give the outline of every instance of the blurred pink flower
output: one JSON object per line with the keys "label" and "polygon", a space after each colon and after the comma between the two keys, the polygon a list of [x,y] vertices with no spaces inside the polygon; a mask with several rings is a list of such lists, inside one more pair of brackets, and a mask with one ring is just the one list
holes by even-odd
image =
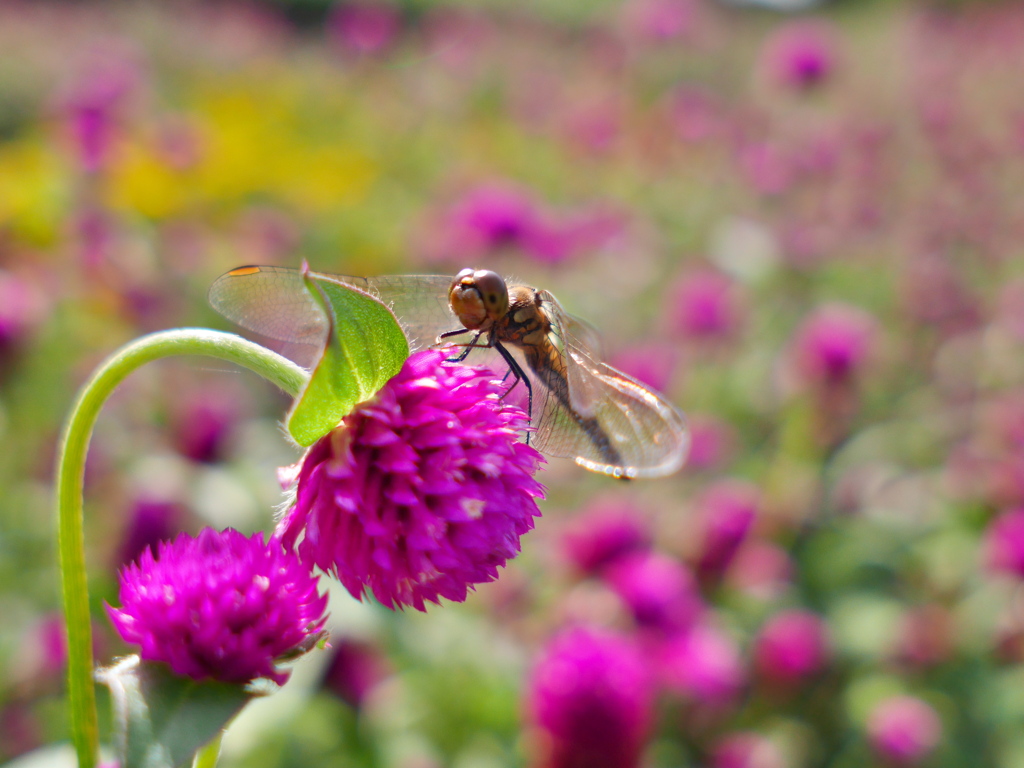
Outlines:
{"label": "blurred pink flower", "polygon": [[735,446],[735,436],[734,431],[729,424],[713,417],[705,416],[691,416],[690,424],[691,432],[691,445],[687,465],[690,470],[716,469],[728,462]]}
{"label": "blurred pink flower", "polygon": [[740,548],[728,573],[729,584],[759,599],[768,600],[781,596],[790,585],[794,571],[794,565],[786,551],[774,544],[754,540],[748,542]]}
{"label": "blurred pink flower", "polygon": [[[631,345],[615,354],[609,361],[614,367],[654,389],[660,391],[666,391],[671,383],[673,374],[679,360],[680,352],[677,346],[661,342]],[[688,463],[693,466],[692,448]]]}
{"label": "blurred pink flower", "polygon": [[326,28],[343,51],[359,55],[372,54],[379,52],[391,45],[399,32],[401,18],[398,9],[386,3],[357,1],[343,3],[336,6],[327,22]]}
{"label": "blurred pink flower", "polygon": [[669,106],[669,119],[677,137],[684,142],[693,143],[721,137],[728,125],[723,108],[718,97],[714,92],[691,86],[684,86],[676,90],[671,96]]}
{"label": "blurred pink flower", "polygon": [[42,746],[46,741],[43,726],[29,704],[13,699],[0,706],[0,758],[13,758]]}
{"label": "blurred pink flower", "polygon": [[938,604],[926,604],[909,609],[902,617],[900,624],[896,650],[896,655],[899,660],[915,667],[924,668],[933,667],[947,660],[953,652],[954,644],[954,620],[949,610]]}
{"label": "blurred pink flower", "polygon": [[42,678],[56,678],[64,672],[67,659],[67,635],[63,616],[56,613],[42,616],[35,625],[30,628],[23,640],[23,658],[30,661],[18,665],[24,673],[26,667],[30,667]]}
{"label": "blurred pink flower", "polygon": [[206,381],[202,387],[186,387],[172,403],[171,408],[174,445],[182,455],[195,462],[213,463],[224,459],[227,445],[232,432],[245,408],[246,402],[245,391],[225,383]]}
{"label": "blurred pink flower", "polygon": [[579,570],[586,574],[596,574],[611,564],[629,554],[650,549],[652,539],[652,533],[643,512],[625,500],[604,500],[596,503],[578,515],[568,527],[563,540],[563,550],[567,559]]}
{"label": "blurred pink flower", "polygon": [[35,325],[44,319],[47,309],[47,305],[39,288],[31,282],[11,272],[0,269],[0,346],[16,344],[24,339]]}
{"label": "blurred pink flower", "polygon": [[530,674],[527,708],[532,719],[546,737],[541,758],[535,764],[550,768],[636,768],[652,722],[653,694],[648,668],[643,658],[631,642],[617,635],[597,629],[573,628],[562,633],[548,643]]}
{"label": "blurred pink flower", "polygon": [[639,626],[654,629],[667,633],[674,633],[690,629],[703,612],[703,603],[695,580],[689,570],[682,562],[662,553],[635,553],[619,560],[606,570],[606,577],[610,585],[628,607]]}
{"label": "blurred pink flower", "polygon": [[724,480],[711,485],[696,502],[698,534],[700,542],[696,568],[702,577],[718,578],[726,571],[753,524],[760,506],[760,494],[757,488],[749,484],[733,480]]}
{"label": "blurred pink flower", "polygon": [[708,269],[700,269],[686,274],[673,285],[668,295],[667,308],[670,327],[682,336],[695,339],[706,338],[718,339],[732,335],[738,329],[740,318],[739,300],[736,287],[732,280],[722,273]]}
{"label": "blurred pink flower", "polygon": [[838,43],[835,30],[828,24],[818,21],[798,21],[781,26],[766,40],[761,59],[761,65],[771,80],[782,85],[798,89],[806,89],[820,84],[833,74],[838,62]]}
{"label": "blurred pink flower", "polygon": [[873,317],[860,308],[843,304],[835,303],[822,306],[807,316],[795,335],[793,344],[794,360],[798,374],[806,381],[831,385],[844,383],[856,377],[873,351],[877,327]]}
{"label": "blurred pink flower", "polygon": [[386,657],[371,644],[350,638],[340,638],[331,640],[332,656],[324,675],[323,686],[355,709],[359,709],[370,691],[387,676],[389,670]]}
{"label": "blurred pink flower", "polygon": [[867,724],[868,739],[875,752],[895,765],[908,766],[917,764],[933,751],[941,739],[942,725],[940,718],[933,708],[921,700],[911,696],[897,696],[882,701],[870,714]]}
{"label": "blurred pink flower", "polygon": [[995,572],[1008,573],[1018,577],[1024,577],[1024,507],[1011,510],[1001,515],[991,522],[984,535],[985,562],[988,568]]}
{"label": "blurred pink flower", "polygon": [[542,204],[530,190],[507,182],[495,181],[474,187],[441,214],[441,222],[431,226],[440,232],[428,239],[427,256],[433,260],[471,264],[508,248],[514,249],[522,255],[542,263],[560,263],[585,251],[604,247],[620,235],[624,227],[623,216],[600,205],[567,212],[557,212]]}
{"label": "blurred pink flower", "polygon": [[624,26],[640,38],[654,42],[674,40],[685,36],[692,30],[697,10],[695,0],[630,0],[623,6]]}
{"label": "blurred pink flower", "polygon": [[149,551],[155,556],[160,542],[172,539],[180,531],[184,516],[184,509],[178,502],[162,499],[140,497],[134,501],[129,511],[128,519],[117,554],[116,568],[120,568],[137,562],[143,553]]}
{"label": "blurred pink flower", "polygon": [[791,159],[780,146],[770,141],[753,141],[744,145],[739,149],[737,158],[740,169],[749,184],[759,194],[772,196],[782,194],[790,188],[796,178],[795,167]]}
{"label": "blurred pink flower", "polygon": [[788,764],[779,750],[771,740],[754,732],[731,733],[718,741],[712,749],[711,768],[788,768]]}
{"label": "blurred pink flower", "polygon": [[118,112],[125,100],[138,86],[141,79],[140,68],[133,55],[112,45],[102,51],[96,51],[76,69],[75,79],[71,82],[63,98],[63,108],[81,168],[88,173],[94,173],[102,169],[108,160],[117,129]]}
{"label": "blurred pink flower", "polygon": [[764,625],[755,641],[753,652],[755,664],[760,674],[767,680],[784,685],[794,685],[819,672],[828,664],[831,654],[827,626],[822,618],[810,612],[801,610],[790,610],[775,615]]}
{"label": "blurred pink flower", "polygon": [[745,673],[743,661],[735,641],[721,630],[709,623],[701,623],[686,632],[669,639],[661,649],[660,664],[664,684],[670,689],[678,692],[702,705],[706,705],[714,709],[727,706],[733,702],[745,683]]}

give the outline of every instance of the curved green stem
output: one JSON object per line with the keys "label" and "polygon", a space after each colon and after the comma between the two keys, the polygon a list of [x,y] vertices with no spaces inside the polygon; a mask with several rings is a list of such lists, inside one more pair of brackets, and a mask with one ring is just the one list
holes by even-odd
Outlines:
{"label": "curved green stem", "polygon": [[92,644],[83,532],[83,491],[85,458],[94,425],[104,402],[126,376],[146,363],[164,357],[179,355],[203,355],[238,364],[262,376],[290,394],[298,395],[307,380],[306,372],[280,355],[236,335],[205,329],[175,329],[145,336],[127,345],[106,360],[83,386],[71,411],[59,446],[56,480],[59,555],[63,599],[68,638],[68,692],[72,735],[80,768],[95,768],[99,742],[92,665]]}

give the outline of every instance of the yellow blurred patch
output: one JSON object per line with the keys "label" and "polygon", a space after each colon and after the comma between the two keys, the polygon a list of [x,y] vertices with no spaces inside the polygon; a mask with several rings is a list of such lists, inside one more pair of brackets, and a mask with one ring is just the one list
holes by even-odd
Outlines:
{"label": "yellow blurred patch", "polygon": [[53,244],[61,234],[62,224],[72,196],[72,184],[69,166],[52,149],[49,142],[40,137],[32,136],[10,143],[0,144],[0,226],[8,229],[18,239],[31,245],[42,246]]}
{"label": "yellow blurred patch", "polygon": [[139,141],[134,141],[121,148],[110,168],[107,202],[113,208],[128,212],[133,212],[152,218],[162,218],[180,213],[188,201],[188,173],[170,167],[153,149]]}

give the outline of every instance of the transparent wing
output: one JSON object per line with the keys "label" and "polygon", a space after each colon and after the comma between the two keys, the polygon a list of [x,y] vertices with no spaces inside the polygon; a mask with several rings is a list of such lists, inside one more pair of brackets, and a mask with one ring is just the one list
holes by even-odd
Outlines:
{"label": "transparent wing", "polygon": [[684,414],[662,396],[620,371],[602,362],[593,348],[596,333],[592,327],[568,314],[550,293],[541,291],[542,305],[551,323],[552,343],[561,357],[566,393],[557,392],[559,377],[545,376],[556,385],[548,388],[542,381],[534,384],[535,446],[549,455],[573,458],[584,468],[614,476],[653,477],[671,474],[682,466],[689,448],[689,433]]}
{"label": "transparent wing", "polygon": [[[249,266],[232,270],[216,280],[209,291],[209,301],[215,310],[231,321],[250,331],[286,345],[286,353],[302,364],[315,359],[325,340],[327,321],[321,309],[305,289],[300,271],[295,269],[265,266]],[[314,277],[353,286],[377,297],[393,310],[414,349],[424,348],[433,344],[438,334],[462,327],[448,306],[447,293],[452,278],[440,275],[355,277],[313,272]]]}

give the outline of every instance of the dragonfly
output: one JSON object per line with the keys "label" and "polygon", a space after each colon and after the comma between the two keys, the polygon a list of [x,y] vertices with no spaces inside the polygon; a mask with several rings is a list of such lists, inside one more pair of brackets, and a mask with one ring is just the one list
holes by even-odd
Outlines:
{"label": "dragonfly", "polygon": [[[509,284],[494,271],[467,268],[453,278],[442,275],[415,275],[360,277],[311,272],[313,278],[353,287],[377,298],[394,312],[413,348],[449,346],[459,350],[449,360],[462,361],[472,354],[492,360],[492,367],[504,367],[504,380],[512,379],[505,396],[523,384],[531,427],[526,439],[545,455],[573,459],[580,467],[616,478],[646,478],[670,475],[683,466],[691,439],[684,414],[663,396],[602,360],[600,334],[588,323],[569,314],[549,291],[515,283]],[[214,281],[208,296],[214,310],[245,329],[284,345],[284,353],[303,365],[315,360],[327,338],[328,317],[307,290],[300,270],[273,266],[244,266],[230,271]]]}

